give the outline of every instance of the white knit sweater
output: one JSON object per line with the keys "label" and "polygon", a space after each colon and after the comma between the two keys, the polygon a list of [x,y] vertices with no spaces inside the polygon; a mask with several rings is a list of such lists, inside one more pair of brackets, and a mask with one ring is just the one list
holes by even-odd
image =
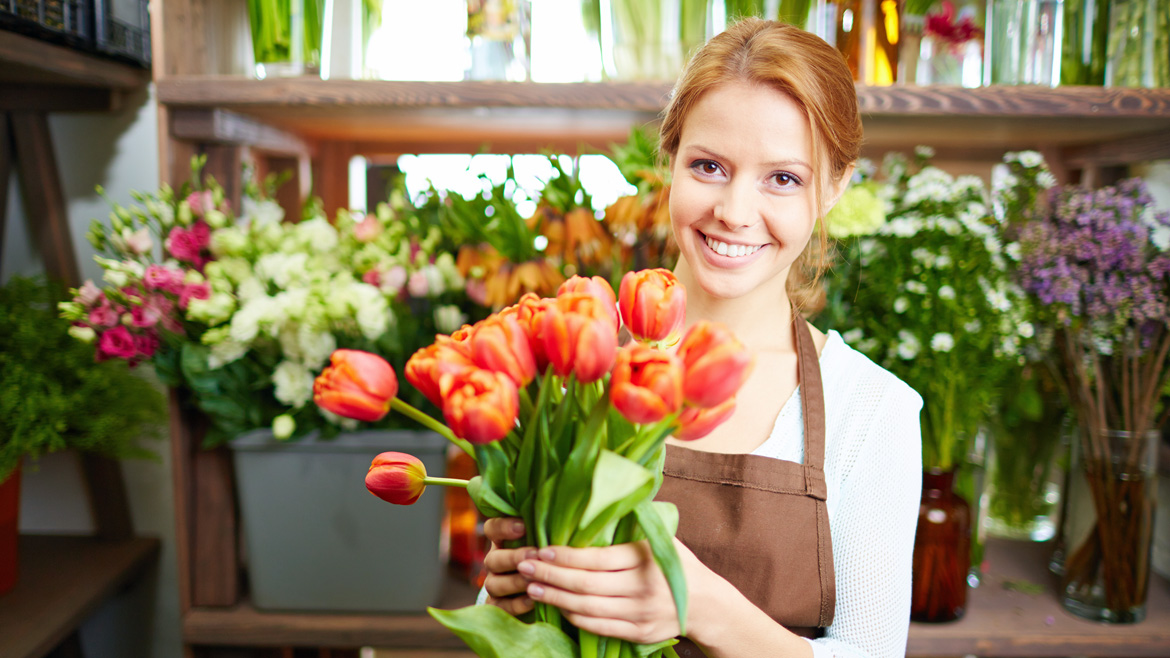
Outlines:
{"label": "white knit sweater", "polygon": [[[920,396],[902,381],[847,345],[836,331],[831,331],[820,357],[826,409],[826,452],[827,508],[830,521],[836,585],[835,618],[824,637],[810,641],[816,658],[902,658],[905,654],[911,596],[912,555],[921,490]],[[753,454],[799,462],[803,461],[803,422],[799,388],[779,412],[772,434]]]}

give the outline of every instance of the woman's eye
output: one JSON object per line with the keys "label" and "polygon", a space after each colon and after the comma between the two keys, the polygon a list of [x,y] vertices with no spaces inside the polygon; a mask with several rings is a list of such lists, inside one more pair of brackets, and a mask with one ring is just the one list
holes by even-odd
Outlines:
{"label": "woman's eye", "polygon": [[773,177],[776,182],[782,187],[797,186],[801,184],[801,181],[793,175],[786,173],[776,173]]}
{"label": "woman's eye", "polygon": [[718,164],[709,160],[699,160],[691,164],[692,168],[703,174],[712,175],[716,174],[721,170]]}

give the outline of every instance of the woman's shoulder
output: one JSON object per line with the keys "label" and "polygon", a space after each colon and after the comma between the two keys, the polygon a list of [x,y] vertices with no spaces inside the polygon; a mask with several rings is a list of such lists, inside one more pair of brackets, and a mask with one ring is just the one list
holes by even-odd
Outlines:
{"label": "woman's shoulder", "polygon": [[866,355],[848,345],[837,331],[830,329],[821,360],[822,372],[826,392],[833,392],[848,400],[849,406],[884,407],[890,412],[911,413],[917,414],[921,410],[923,402],[919,393],[895,375],[873,361]]}

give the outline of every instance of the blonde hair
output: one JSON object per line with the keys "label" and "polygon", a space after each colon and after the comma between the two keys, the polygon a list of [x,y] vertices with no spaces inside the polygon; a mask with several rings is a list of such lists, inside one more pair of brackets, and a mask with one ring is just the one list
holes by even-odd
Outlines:
{"label": "blonde hair", "polygon": [[815,35],[787,24],[750,17],[741,20],[710,40],[695,53],[685,68],[665,109],[660,131],[659,153],[672,158],[676,155],[685,121],[702,96],[719,85],[734,81],[764,85],[785,93],[799,106],[810,122],[813,150],[813,170],[824,174],[813,177],[814,203],[818,213],[818,230],[791,269],[786,285],[790,298],[804,314],[815,312],[823,306],[825,294],[818,282],[827,266],[830,240],[824,226],[821,202],[826,184],[840,181],[859,157],[862,139],[862,126],[852,74],[842,54]]}

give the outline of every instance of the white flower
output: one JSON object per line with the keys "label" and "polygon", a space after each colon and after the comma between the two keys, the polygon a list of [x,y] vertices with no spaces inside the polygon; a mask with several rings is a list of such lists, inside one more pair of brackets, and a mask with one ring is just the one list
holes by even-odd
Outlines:
{"label": "white flower", "polygon": [[1001,342],[1000,351],[1004,354],[1010,356],[1015,355],[1018,350],[1017,342],[1011,337],[1004,337]]}
{"label": "white flower", "polygon": [[206,210],[203,218],[210,228],[215,229],[219,229],[225,227],[228,223],[228,218],[224,213],[216,209]]}
{"label": "white flower", "polygon": [[437,267],[433,265],[427,265],[420,270],[427,280],[428,292],[430,296],[440,296],[445,290],[445,278],[441,270]]}
{"label": "white flower", "polygon": [[359,424],[357,420],[342,417],[317,406],[319,414],[332,424],[337,425],[347,430],[353,430],[358,428]]}
{"label": "white flower", "polygon": [[926,145],[917,145],[914,150],[917,157],[924,159],[929,159],[935,157],[935,149]]}
{"label": "white flower", "polygon": [[1035,334],[1034,326],[1029,322],[1024,321],[1020,323],[1018,327],[1018,333],[1021,337],[1026,338],[1032,338]]}
{"label": "white flower", "polygon": [[908,310],[909,306],[909,301],[904,297],[899,297],[894,300],[893,308],[896,313],[901,314]]}
{"label": "white flower", "polygon": [[249,301],[233,315],[230,326],[230,335],[232,340],[245,345],[254,340],[259,332],[261,322],[267,313],[270,297],[261,297]]}
{"label": "white flower", "polygon": [[904,284],[904,288],[909,292],[923,295],[927,294],[928,290],[927,286],[923,283],[919,281],[908,281]]}
{"label": "white flower", "polygon": [[1023,151],[1015,154],[1019,163],[1027,168],[1034,168],[1044,164],[1044,157],[1037,151]]}
{"label": "white flower", "polygon": [[124,287],[128,281],[128,277],[125,272],[118,270],[106,270],[103,274],[103,279],[112,286],[118,288]]}
{"label": "white flower", "polygon": [[279,402],[298,409],[312,398],[314,377],[308,368],[300,363],[286,360],[278,364],[273,373],[274,395]]}
{"label": "white flower", "polygon": [[909,360],[914,358],[919,353],[921,346],[916,336],[906,330],[899,330],[898,334],[899,342],[896,348],[897,355],[904,360]]}
{"label": "white flower", "polygon": [[236,308],[235,299],[231,294],[216,292],[207,299],[199,299],[193,298],[189,302],[186,314],[189,319],[203,322],[209,325],[217,325],[229,319]]}
{"label": "white flower", "polygon": [[1010,301],[1004,291],[997,289],[985,288],[985,295],[989,304],[996,310],[1002,312],[1007,312],[1011,307]]}
{"label": "white flower", "polygon": [[1153,228],[1150,235],[1151,242],[1162,252],[1170,251],[1170,226],[1162,225]]}
{"label": "white flower", "polygon": [[865,338],[857,343],[856,349],[867,354],[873,354],[878,346],[877,340],[873,338]]}
{"label": "white flower", "polygon": [[858,328],[853,328],[842,334],[842,339],[848,344],[854,344],[860,341],[863,337],[863,331]]}
{"label": "white flower", "polygon": [[319,253],[329,253],[336,249],[339,242],[339,235],[335,227],[322,217],[318,217],[296,224],[296,230],[300,243],[307,249]]}
{"label": "white flower", "polygon": [[291,437],[296,427],[295,420],[289,414],[282,414],[273,419],[272,430],[274,438],[278,440],[285,440]]}
{"label": "white flower", "polygon": [[246,354],[248,350],[248,346],[232,340],[224,340],[211,346],[209,361],[209,368],[216,369],[233,362],[237,360]]}
{"label": "white flower", "polygon": [[1050,188],[1056,185],[1057,181],[1054,175],[1050,171],[1044,170],[1037,173],[1036,178],[1037,183],[1042,187],[1046,189]]}
{"label": "white flower", "polygon": [[145,227],[133,232],[128,228],[122,230],[122,238],[126,247],[132,252],[136,254],[144,254],[150,251],[153,247],[153,241],[151,237],[149,229]]}
{"label": "white flower", "polygon": [[933,335],[930,344],[932,350],[936,352],[949,352],[954,346],[954,337],[949,333],[941,332]]}
{"label": "white flower", "polygon": [[1012,242],[1005,247],[1004,252],[1012,261],[1019,262],[1021,255],[1021,248],[1019,242]]}
{"label": "white flower", "polygon": [[945,254],[940,254],[936,259],[934,264],[936,268],[941,268],[939,269],[950,267],[952,261],[949,255]]}
{"label": "white flower", "polygon": [[278,224],[284,219],[284,210],[279,204],[270,199],[256,200],[247,197],[242,200],[242,211],[241,223],[252,222],[259,226],[263,226],[267,224]]}
{"label": "white flower", "polygon": [[211,251],[218,257],[243,255],[247,250],[250,244],[248,237],[239,227],[226,227],[215,231],[211,234]]}
{"label": "white flower", "polygon": [[94,329],[84,326],[72,325],[68,330],[69,335],[76,339],[86,343],[91,343],[96,337],[96,333]]}
{"label": "white flower", "polygon": [[297,333],[298,351],[306,367],[315,369],[319,368],[326,362],[337,347],[336,339],[331,332],[316,331],[310,326],[306,324],[300,326]]}
{"label": "white flower", "polygon": [[927,267],[933,267],[935,263],[935,255],[926,249],[921,247],[918,247],[912,250],[911,254],[914,259]]}
{"label": "white flower", "polygon": [[264,286],[256,277],[250,277],[240,282],[237,289],[237,295],[242,303],[247,303],[255,299],[266,296],[266,291]]}
{"label": "white flower", "polygon": [[941,299],[948,300],[953,300],[957,297],[955,291],[950,285],[943,285],[938,289],[938,294]]}
{"label": "white flower", "polygon": [[433,314],[436,328],[440,333],[447,334],[451,334],[462,326],[467,322],[468,318],[456,305],[440,305],[435,308]]}
{"label": "white flower", "polygon": [[977,319],[973,319],[967,323],[963,327],[965,332],[971,334],[975,334],[980,332],[982,328],[981,322]]}

